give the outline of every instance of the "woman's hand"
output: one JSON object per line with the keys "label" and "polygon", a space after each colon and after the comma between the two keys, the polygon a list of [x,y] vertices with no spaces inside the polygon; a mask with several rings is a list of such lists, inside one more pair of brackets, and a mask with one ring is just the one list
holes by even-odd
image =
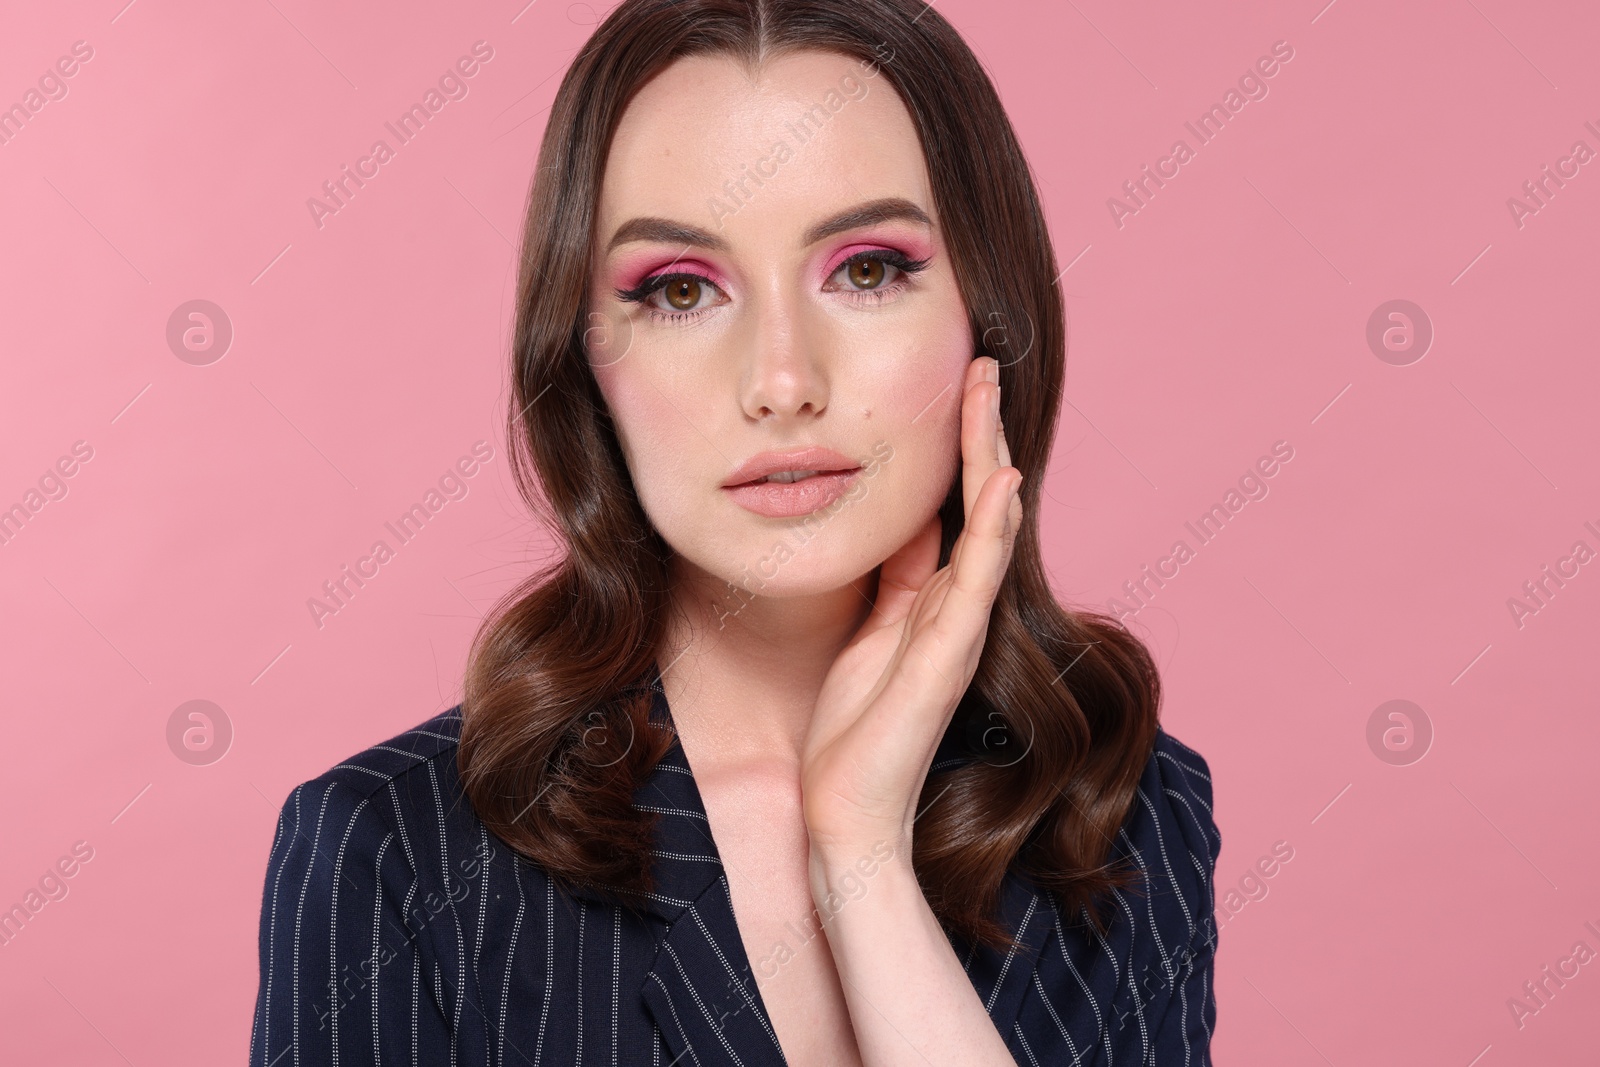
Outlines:
{"label": "woman's hand", "polygon": [[938,744],[975,672],[985,641],[989,617],[1021,521],[1020,472],[1012,466],[998,415],[998,362],[983,356],[969,365],[964,387],[961,436],[965,522],[946,568],[936,570],[941,530],[938,515],[882,565],[873,611],[836,659],[821,688],[802,757],[803,811],[814,850],[848,863],[882,841],[909,855],[915,808]]}

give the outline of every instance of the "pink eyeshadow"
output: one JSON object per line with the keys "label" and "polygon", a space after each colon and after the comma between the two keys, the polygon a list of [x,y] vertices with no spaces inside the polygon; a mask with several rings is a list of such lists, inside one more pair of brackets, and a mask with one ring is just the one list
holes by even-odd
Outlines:
{"label": "pink eyeshadow", "polygon": [[614,288],[632,289],[651,276],[664,273],[690,273],[702,275],[710,279],[720,287],[724,287],[723,278],[719,271],[702,261],[692,258],[677,259],[672,256],[658,253],[654,255],[645,254],[627,258],[614,269]]}
{"label": "pink eyeshadow", "polygon": [[859,237],[836,250],[825,259],[822,278],[826,279],[846,261],[863,253],[885,249],[899,250],[912,260],[927,258],[932,255],[931,242],[923,237],[889,237],[879,240],[864,239]]}

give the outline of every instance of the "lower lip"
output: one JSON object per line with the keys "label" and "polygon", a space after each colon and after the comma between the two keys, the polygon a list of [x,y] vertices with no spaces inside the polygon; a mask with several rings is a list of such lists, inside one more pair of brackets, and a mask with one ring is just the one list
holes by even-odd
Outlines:
{"label": "lower lip", "polygon": [[842,496],[859,473],[859,469],[821,473],[791,483],[769,482],[728,487],[723,490],[740,506],[756,514],[777,518],[806,515],[831,504]]}

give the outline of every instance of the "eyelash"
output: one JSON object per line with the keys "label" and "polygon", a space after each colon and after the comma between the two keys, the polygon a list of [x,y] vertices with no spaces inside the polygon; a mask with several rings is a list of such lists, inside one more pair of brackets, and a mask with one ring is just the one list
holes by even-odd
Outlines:
{"label": "eyelash", "polygon": [[[853,256],[841,262],[833,273],[854,263],[875,260],[895,267],[901,273],[892,284],[869,290],[853,289],[852,301],[863,306],[881,304],[888,296],[906,289],[905,280],[926,269],[931,258],[913,260],[900,252],[888,249],[878,249]],[[693,272],[670,272],[646,278],[630,290],[615,290],[618,299],[639,303],[650,313],[652,320],[682,325],[699,318],[715,306],[684,312],[667,311],[650,303],[648,298],[671,282],[681,279],[693,279],[716,288],[716,284],[704,276]]]}

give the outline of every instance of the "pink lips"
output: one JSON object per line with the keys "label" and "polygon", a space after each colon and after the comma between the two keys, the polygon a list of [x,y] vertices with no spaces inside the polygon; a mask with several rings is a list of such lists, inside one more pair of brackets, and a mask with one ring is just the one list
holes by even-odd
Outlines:
{"label": "pink lips", "polygon": [[[769,517],[792,517],[808,514],[829,505],[842,496],[861,469],[857,462],[834,450],[821,447],[807,447],[787,450],[763,452],[749,459],[733,471],[723,483],[723,488],[736,503],[754,513]],[[819,472],[794,482],[762,482],[763,477],[778,472],[804,470]]]}

